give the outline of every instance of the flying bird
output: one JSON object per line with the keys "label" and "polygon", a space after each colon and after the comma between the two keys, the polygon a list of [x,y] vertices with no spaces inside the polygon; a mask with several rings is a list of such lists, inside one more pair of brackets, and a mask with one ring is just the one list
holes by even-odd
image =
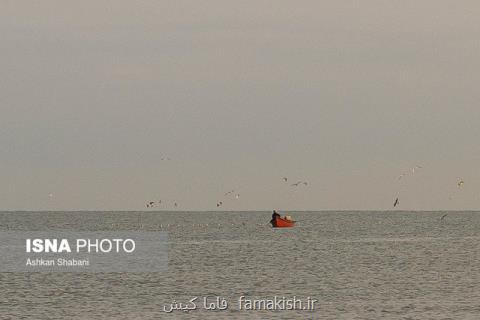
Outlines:
{"label": "flying bird", "polygon": [[236,190],[232,190],[227,192],[223,195],[225,196],[229,196],[227,195],[234,193],[235,191]]}
{"label": "flying bird", "polygon": [[396,198],[393,205],[395,208],[399,203],[399,198]]}
{"label": "flying bird", "polygon": [[398,176],[397,180],[401,180],[404,176],[406,176],[405,172],[404,174],[403,172],[402,174]]}
{"label": "flying bird", "polygon": [[308,184],[308,182],[306,181],[298,181],[295,183],[291,184],[291,186],[293,186],[297,187],[301,184],[305,185],[306,187]]}
{"label": "flying bird", "polygon": [[418,165],[413,168],[412,169],[412,174],[415,174],[415,170],[420,169],[424,168],[423,167]]}
{"label": "flying bird", "polygon": [[235,197],[237,199],[239,199],[240,195],[241,194],[236,194]]}
{"label": "flying bird", "polygon": [[217,203],[216,206],[218,207],[222,206],[223,202],[221,201]]}
{"label": "flying bird", "polygon": [[292,186],[299,186],[302,182],[303,181],[299,181],[297,182],[290,185]]}
{"label": "flying bird", "polygon": [[146,208],[153,207],[155,202],[154,201],[151,201],[147,202],[146,207],[148,207]]}
{"label": "flying bird", "polygon": [[284,177],[282,178],[284,182],[287,182],[288,180],[288,178],[286,177]]}
{"label": "flying bird", "polygon": [[458,188],[459,187],[462,187],[464,183],[464,181],[463,180],[459,180],[457,183]]}
{"label": "flying bird", "polygon": [[445,220],[444,219],[448,214],[449,213],[445,214],[441,217],[440,221],[441,220]]}

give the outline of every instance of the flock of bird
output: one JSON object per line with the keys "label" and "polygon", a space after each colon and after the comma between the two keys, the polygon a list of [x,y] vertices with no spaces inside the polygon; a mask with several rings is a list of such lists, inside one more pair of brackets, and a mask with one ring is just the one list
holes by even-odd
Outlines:
{"label": "flock of bird", "polygon": [[[229,199],[231,198],[238,199],[240,198],[240,194],[235,192],[235,190],[231,190],[229,191],[224,193],[223,197]],[[219,200],[221,201],[217,201],[216,206],[217,208],[223,206],[225,200]]]}
{"label": "flock of bird", "polygon": [[[235,190],[231,190],[224,193],[224,198],[231,199],[232,195],[234,198],[234,199],[238,199],[240,198],[240,194],[238,192],[237,194]],[[309,185],[307,181],[301,181],[301,180],[291,184],[290,185],[290,186],[295,187],[301,186],[301,185],[305,186]],[[223,206],[224,204],[225,199],[221,199],[223,200],[217,201],[216,206],[218,208]],[[286,183],[288,182],[288,178],[287,177],[283,177],[282,180]]]}
{"label": "flock of bird", "polygon": [[[413,176],[417,170],[422,169],[423,169],[423,166],[419,165],[416,165],[410,170],[406,172],[401,173],[397,178],[398,181],[402,180],[403,178],[408,176],[410,173],[410,171]],[[400,204],[399,197],[397,196],[394,201],[393,206],[394,208],[398,206]]]}
{"label": "flock of bird", "polygon": [[[235,191],[237,190],[233,189],[224,193],[222,199],[216,202],[216,207],[218,208],[224,206],[225,202],[231,200],[236,200],[240,199],[240,193],[239,193]],[[162,202],[162,200],[157,200],[159,201],[147,201],[146,204],[146,208],[158,208],[162,203],[165,204],[166,202]],[[298,187],[302,186],[306,187],[310,184],[306,181],[302,180],[297,180],[296,182],[289,185],[291,187]],[[283,177],[282,179],[284,183],[288,183],[289,179],[287,177]],[[178,203],[174,201],[173,205],[176,209],[178,207]],[[170,160],[170,158],[162,158],[162,160],[166,159]]]}
{"label": "flock of bird", "polygon": [[[409,175],[409,174],[411,171],[411,175],[414,175],[416,171],[420,170],[418,169],[423,169],[423,166],[417,165],[410,170],[410,171],[401,173],[397,178],[398,181],[405,177]],[[458,177],[457,178],[457,182],[456,184],[458,188],[459,188],[463,187],[464,183],[465,183],[463,179]],[[397,196],[394,201],[393,204],[393,208],[397,207],[400,203],[399,197]],[[446,214],[442,216],[441,219],[442,220],[448,215]],[[452,195],[448,198],[452,199]]]}
{"label": "flock of bird", "polygon": [[[233,199],[237,200],[240,198],[240,194],[233,189],[228,191],[223,194],[223,199],[216,202],[216,207],[218,208],[224,206],[225,201]],[[424,168],[420,165],[416,165],[410,170],[404,172],[397,176],[397,181],[399,181],[410,175],[415,175],[416,171]],[[163,204],[167,204],[167,201],[157,200],[159,201],[146,201],[146,208],[157,208]],[[296,188],[303,186],[305,187],[309,185],[308,181],[300,180],[295,180],[297,181],[288,186]],[[462,188],[465,183],[462,178],[457,177],[457,182],[456,184],[458,188]],[[400,205],[400,200],[398,195],[393,202],[393,207],[395,208]],[[178,208],[179,206],[178,201],[172,201],[173,208]],[[169,157],[162,157],[160,161],[169,161],[172,159]],[[282,177],[283,183],[289,183],[289,178],[287,177]],[[53,193],[49,193],[48,195],[51,200],[54,196]],[[447,213],[441,217],[442,221],[447,215]],[[453,195],[448,198],[452,199]]]}
{"label": "flock of bird", "polygon": [[[162,200],[158,200],[157,202],[153,201],[149,201],[146,203],[146,207],[148,208],[152,208],[162,204]],[[173,202],[173,206],[176,208],[178,207],[178,203],[177,202]],[[165,203],[164,201],[163,203]]]}
{"label": "flock of bird", "polygon": [[[238,200],[240,197],[240,193],[236,192],[237,191],[233,189],[224,193],[223,196],[224,198],[216,202],[216,208],[222,207],[225,203],[225,201],[233,199]],[[423,166],[417,165],[409,171],[401,173],[397,178],[398,181],[409,175],[414,175],[418,170],[423,169]],[[307,186],[310,184],[306,181],[302,180],[298,180],[288,186],[296,188],[302,186]],[[145,204],[147,208],[153,208],[158,206],[162,204],[162,200],[158,200],[157,202],[153,201],[149,201]],[[400,200],[398,196],[394,198],[393,207],[395,208],[400,205]],[[460,178],[457,178],[457,187],[460,188],[465,184],[464,180]],[[289,178],[284,176],[282,179],[284,183],[289,183]],[[178,207],[178,203],[173,201],[173,205],[176,209]],[[162,158],[162,160],[170,160],[170,158]],[[446,213],[441,219],[442,220],[446,217]]]}

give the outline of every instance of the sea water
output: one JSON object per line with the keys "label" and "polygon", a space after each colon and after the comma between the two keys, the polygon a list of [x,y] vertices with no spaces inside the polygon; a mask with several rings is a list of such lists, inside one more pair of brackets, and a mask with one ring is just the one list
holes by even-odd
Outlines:
{"label": "sea water", "polygon": [[[168,266],[164,271],[151,273],[0,273],[0,319],[310,319],[480,319],[480,212],[352,212],[289,212],[298,222],[294,228],[272,229],[268,222],[272,215],[268,212],[0,212],[0,231],[125,231],[138,230],[166,232],[168,236]],[[247,299],[317,299],[313,310],[245,310],[237,307],[240,298]],[[187,302],[195,297],[198,302],[196,310],[164,312],[175,302]],[[221,310],[209,310],[203,307],[203,300],[212,301],[220,298],[228,302],[228,308]]]}

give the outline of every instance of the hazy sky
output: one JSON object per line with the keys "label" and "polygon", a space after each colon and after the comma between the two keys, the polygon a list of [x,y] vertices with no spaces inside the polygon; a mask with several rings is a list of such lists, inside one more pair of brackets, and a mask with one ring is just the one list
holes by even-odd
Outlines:
{"label": "hazy sky", "polygon": [[[226,191],[235,188],[242,197],[223,201],[225,209],[240,210],[283,209],[389,209],[398,194],[402,209],[480,209],[480,3],[476,1],[222,1],[2,1],[0,5],[0,210],[142,209],[146,200],[159,200],[179,202],[179,209],[213,209]],[[309,180],[309,187],[292,189],[280,179]],[[397,182],[398,175],[418,164],[425,168]],[[465,181],[463,188],[456,187],[457,177]],[[172,161],[159,160],[167,155]]]}

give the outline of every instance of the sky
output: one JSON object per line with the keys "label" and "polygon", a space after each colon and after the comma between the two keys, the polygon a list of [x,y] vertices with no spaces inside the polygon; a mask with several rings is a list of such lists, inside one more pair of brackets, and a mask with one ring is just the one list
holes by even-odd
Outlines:
{"label": "sky", "polygon": [[[223,201],[222,210],[390,210],[396,197],[400,197],[400,210],[449,210],[480,209],[480,89],[480,3],[476,1],[387,1],[93,1],[45,1],[2,1],[0,13],[0,210],[143,210],[147,200],[164,201],[154,209],[170,210],[177,201],[179,210],[217,210],[216,202]],[[293,188],[289,182],[308,181],[308,186]],[[222,195],[233,188],[239,199]],[[411,169],[418,165],[423,167],[412,174]],[[466,181],[462,187],[456,186],[459,179]],[[403,171],[410,174],[398,180]]]}

